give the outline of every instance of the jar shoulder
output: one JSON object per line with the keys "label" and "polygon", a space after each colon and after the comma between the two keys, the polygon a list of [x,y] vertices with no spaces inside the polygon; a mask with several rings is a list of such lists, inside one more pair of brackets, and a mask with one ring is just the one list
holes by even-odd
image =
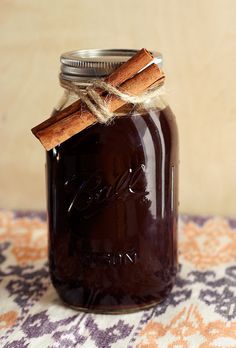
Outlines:
{"label": "jar shoulder", "polygon": [[128,114],[121,114],[117,117],[108,125],[98,123],[82,131],[55,148],[49,152],[49,157],[53,158],[58,156],[58,153],[68,156],[81,156],[86,153],[94,156],[99,153],[117,158],[123,156],[131,155],[141,148],[148,154],[151,148],[155,147],[156,152],[175,152],[175,158],[178,151],[178,132],[175,117],[170,107],[168,106],[161,110],[154,108],[140,112],[134,110]]}

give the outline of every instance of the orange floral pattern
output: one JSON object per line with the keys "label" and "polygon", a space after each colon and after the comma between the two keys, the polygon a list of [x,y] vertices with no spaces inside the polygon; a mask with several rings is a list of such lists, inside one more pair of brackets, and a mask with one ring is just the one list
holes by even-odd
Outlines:
{"label": "orange floral pattern", "polygon": [[230,347],[236,347],[236,321],[228,323],[227,326],[225,322],[218,320],[213,321],[207,324],[196,306],[190,305],[190,308],[185,307],[172,317],[167,324],[160,322],[151,321],[140,331],[140,341],[136,347],[139,348],[186,348],[190,347],[209,348],[225,347],[224,344],[226,344],[225,338],[227,338],[228,343],[230,343]]}
{"label": "orange floral pattern", "polygon": [[198,269],[204,270],[226,263],[236,260],[236,229],[232,229],[226,219],[215,218],[207,220],[202,227],[192,222],[187,223],[183,228],[183,242],[180,243],[180,254],[183,260],[191,263]]}
{"label": "orange floral pattern", "polygon": [[13,218],[13,214],[10,212],[0,212],[0,243],[7,241],[11,243],[11,254],[15,257],[17,262],[23,265],[35,261],[47,258],[47,239],[46,224],[41,220],[37,218],[31,219],[27,218],[27,217],[16,219]]}
{"label": "orange floral pattern", "polygon": [[0,314],[0,330],[8,328],[14,325],[16,321],[18,314],[16,311],[8,311],[8,312]]}

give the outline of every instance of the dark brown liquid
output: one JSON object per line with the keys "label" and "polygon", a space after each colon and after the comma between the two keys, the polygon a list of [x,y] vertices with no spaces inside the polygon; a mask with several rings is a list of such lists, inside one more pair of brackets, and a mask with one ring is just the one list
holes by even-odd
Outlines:
{"label": "dark brown liquid", "polygon": [[176,124],[171,110],[167,108],[162,111],[152,110],[148,114],[116,118],[110,126],[97,124],[83,131],[49,152],[47,156],[50,266],[52,282],[63,301],[74,307],[107,312],[129,310],[145,307],[161,301],[165,298],[172,287],[176,272],[177,260],[176,232],[177,226],[177,182],[178,150]]}

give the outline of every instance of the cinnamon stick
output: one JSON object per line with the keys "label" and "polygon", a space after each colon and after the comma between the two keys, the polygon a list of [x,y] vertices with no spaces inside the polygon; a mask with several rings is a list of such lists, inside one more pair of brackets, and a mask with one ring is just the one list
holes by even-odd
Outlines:
{"label": "cinnamon stick", "polygon": [[[116,88],[118,86],[136,74],[140,70],[144,68],[147,65],[153,60],[153,56],[150,52],[143,48],[139,51],[127,61],[124,63],[108,76],[103,80]],[[81,102],[82,101],[78,100],[61,111],[55,115],[49,118],[43,122],[32,129],[33,135],[34,133],[37,137],[37,133],[43,129],[49,127],[47,126],[54,124],[58,120],[62,119],[67,116],[77,111],[81,108]],[[94,90],[100,94],[104,91],[97,89]]]}
{"label": "cinnamon stick", "polygon": [[[63,117],[58,118],[52,123],[46,125],[46,122],[32,129],[35,136],[39,139],[46,150],[49,150],[68,139],[79,132],[97,122],[96,118],[90,111],[81,109],[69,114],[63,115]],[[152,64],[133,77],[121,84],[118,89],[123,92],[132,95],[137,95],[143,92],[152,85],[155,84],[163,83],[164,77],[163,73],[156,64]],[[108,109],[113,112],[123,106],[126,102],[113,95],[109,97],[108,105]],[[100,96],[105,100],[106,96]]]}

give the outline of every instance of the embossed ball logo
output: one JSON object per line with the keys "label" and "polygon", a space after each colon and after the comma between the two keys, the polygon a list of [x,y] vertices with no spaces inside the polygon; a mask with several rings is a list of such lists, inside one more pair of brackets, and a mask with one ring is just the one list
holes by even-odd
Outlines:
{"label": "embossed ball logo", "polygon": [[[94,173],[81,183],[79,180],[79,176],[75,176],[70,180],[65,183],[66,190],[71,192],[68,210],[69,215],[77,212],[82,213],[84,218],[88,218],[97,213],[98,210],[108,204],[117,200],[137,199],[147,195],[144,165],[135,169],[128,169],[123,173],[115,178],[112,184],[106,182],[102,174],[100,173]],[[70,187],[71,184],[73,187],[73,193]]]}

